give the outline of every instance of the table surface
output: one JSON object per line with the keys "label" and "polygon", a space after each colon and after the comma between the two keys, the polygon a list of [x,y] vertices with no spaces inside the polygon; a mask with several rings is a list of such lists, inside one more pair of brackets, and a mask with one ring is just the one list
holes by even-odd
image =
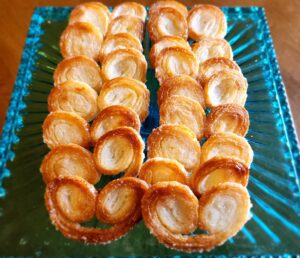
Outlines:
{"label": "table surface", "polygon": [[[217,0],[195,1],[181,0],[186,6],[191,6],[197,3],[209,3],[221,6],[261,6],[265,7],[279,62],[280,68],[286,88],[295,124],[299,138],[300,132],[300,61],[300,16],[298,13],[300,9],[300,0],[289,0],[288,1],[279,0]],[[26,36],[32,13],[34,8],[40,6],[74,6],[84,1],[76,0],[8,0],[1,0],[0,5],[0,34],[1,36],[0,45],[0,132],[1,132],[14,83],[22,53]],[[114,0],[104,0],[104,4],[113,6],[124,1]],[[136,1],[148,6],[154,1]]]}

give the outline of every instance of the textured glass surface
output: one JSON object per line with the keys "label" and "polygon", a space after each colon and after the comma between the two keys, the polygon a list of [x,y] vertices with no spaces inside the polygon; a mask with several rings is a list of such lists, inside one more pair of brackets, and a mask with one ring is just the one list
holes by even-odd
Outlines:
{"label": "textured glass surface", "polygon": [[[58,46],[59,36],[66,25],[70,8],[54,8],[49,7],[35,9],[23,56],[3,131],[3,135],[0,150],[0,182],[0,255],[53,255],[142,256],[183,255],[185,254],[171,250],[158,243],[141,222],[125,237],[108,245],[89,246],[64,238],[51,224],[44,205],[43,195],[45,187],[39,172],[40,163],[48,148],[42,143],[41,124],[47,114],[47,97],[53,83],[52,74],[57,64],[61,59]],[[300,169],[299,151],[282,81],[279,70],[263,8],[252,8],[224,8],[229,23],[227,39],[234,49],[234,58],[241,67],[249,82],[248,97],[246,106],[250,114],[251,124],[247,137],[254,151],[255,156],[251,169],[249,188],[253,204],[252,218],[237,236],[209,253],[216,255],[251,255],[300,254],[300,199],[298,178]],[[151,107],[150,114],[142,128],[142,135],[145,140],[153,128],[158,126],[158,111],[156,103],[156,93],[158,86],[153,69],[148,69],[147,85],[151,92]],[[146,56],[148,55],[150,44],[147,35],[144,43]]]}

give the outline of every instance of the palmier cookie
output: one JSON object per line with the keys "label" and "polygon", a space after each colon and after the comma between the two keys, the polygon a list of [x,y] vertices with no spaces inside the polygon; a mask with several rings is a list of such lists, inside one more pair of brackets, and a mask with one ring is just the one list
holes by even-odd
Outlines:
{"label": "palmier cookie", "polygon": [[200,164],[200,145],[197,140],[196,136],[190,129],[185,126],[181,125],[162,125],[155,129],[151,133],[148,138],[148,158],[160,157],[174,159],[181,163],[189,173],[197,170]]}
{"label": "palmier cookie", "polygon": [[100,93],[97,100],[98,106],[101,112],[105,108],[109,106],[116,105],[121,105],[126,106],[131,108],[138,114],[142,123],[145,120],[149,112],[150,94],[145,84],[137,80],[132,79],[124,77],[120,77],[112,80],[108,81],[104,84]]}
{"label": "palmier cookie", "polygon": [[76,114],[68,112],[61,111],[57,111],[49,114],[44,121],[42,126],[43,132],[43,139],[44,141],[50,149],[60,145],[71,143],[77,144],[83,147],[89,147],[90,139],[89,128],[89,124],[82,118]]}
{"label": "palmier cookie", "polygon": [[149,9],[149,16],[155,15],[155,14],[160,12],[160,9],[168,7],[174,9],[178,11],[186,18],[188,14],[188,12],[187,7],[179,2],[172,0],[164,0],[162,1],[157,1],[152,4],[151,5]]}
{"label": "palmier cookie", "polygon": [[147,15],[147,12],[144,6],[138,3],[134,2],[124,2],[114,7],[114,8],[112,12],[112,19],[114,19],[122,15],[130,16],[134,16],[140,18],[144,23]]}

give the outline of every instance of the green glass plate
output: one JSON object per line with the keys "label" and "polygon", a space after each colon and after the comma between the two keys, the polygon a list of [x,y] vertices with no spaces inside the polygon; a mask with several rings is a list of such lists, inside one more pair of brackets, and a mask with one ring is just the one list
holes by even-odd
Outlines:
{"label": "green glass plate", "polygon": [[[42,158],[49,151],[42,141],[41,125],[47,114],[47,96],[53,85],[52,75],[57,64],[61,59],[58,44],[59,36],[66,26],[70,8],[43,7],[34,11],[24,52],[3,131],[0,147],[0,217],[0,255],[40,255],[55,256],[59,255],[136,256],[170,256],[187,254],[164,248],[149,232],[141,221],[126,237],[107,245],[90,246],[64,238],[51,224],[45,207],[43,197],[45,188],[39,169]],[[255,154],[248,188],[253,202],[252,218],[238,235],[221,246],[211,251],[209,255],[255,255],[300,254],[300,198],[298,177],[300,169],[300,155],[295,133],[269,30],[263,8],[236,8],[223,8],[228,20],[228,33],[226,38],[232,46],[235,59],[240,66],[249,83],[247,106],[250,116],[251,124],[247,138],[253,149]],[[158,127],[158,110],[156,102],[158,83],[154,76],[154,71],[149,67],[147,77],[147,86],[151,92],[150,114],[142,127],[141,134],[145,140],[154,127]],[[147,33],[143,45],[148,60],[150,42]],[[105,184],[110,179],[106,177],[100,183]]]}

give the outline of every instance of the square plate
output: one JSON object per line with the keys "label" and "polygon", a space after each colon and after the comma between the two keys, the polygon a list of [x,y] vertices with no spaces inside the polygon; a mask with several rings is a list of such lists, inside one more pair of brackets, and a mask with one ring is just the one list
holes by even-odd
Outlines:
{"label": "square plate", "polygon": [[[43,200],[45,186],[39,171],[41,160],[48,150],[42,140],[41,125],[47,114],[47,96],[53,85],[52,73],[61,58],[58,45],[59,36],[67,24],[68,15],[71,8],[44,7],[35,9],[29,31],[23,55],[7,115],[0,146],[0,221],[1,228],[0,239],[0,255],[59,255],[140,256],[185,255],[187,254],[171,250],[158,243],[141,222],[125,237],[108,245],[90,246],[64,238],[51,224]],[[234,51],[234,58],[240,66],[249,83],[246,107],[249,112],[251,124],[247,137],[254,151],[254,161],[251,167],[251,174],[248,188],[253,202],[252,218],[237,236],[209,253],[215,255],[233,255],[300,254],[300,248],[300,201],[299,183],[300,159],[299,150],[282,79],[280,74],[264,9],[255,7],[247,8],[223,8],[228,20],[228,33],[226,38],[230,43]],[[145,140],[154,127],[158,127],[158,110],[156,102],[156,92],[159,87],[152,68],[148,68],[147,86],[151,92],[150,114],[142,127],[141,133]],[[150,46],[150,42],[147,33],[143,43],[147,60]]]}

